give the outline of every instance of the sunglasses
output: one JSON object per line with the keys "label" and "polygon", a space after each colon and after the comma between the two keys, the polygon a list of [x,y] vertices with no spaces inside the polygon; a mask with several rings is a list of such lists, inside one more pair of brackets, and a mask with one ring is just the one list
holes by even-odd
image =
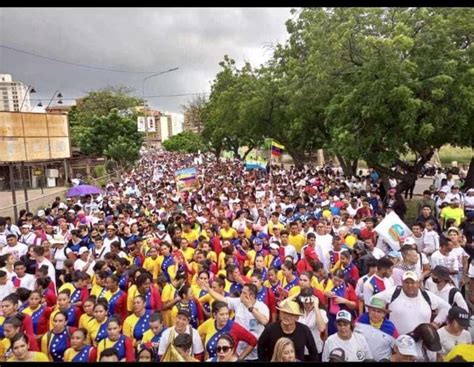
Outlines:
{"label": "sunglasses", "polygon": [[232,348],[229,346],[217,346],[216,349],[217,352],[220,353],[228,353]]}

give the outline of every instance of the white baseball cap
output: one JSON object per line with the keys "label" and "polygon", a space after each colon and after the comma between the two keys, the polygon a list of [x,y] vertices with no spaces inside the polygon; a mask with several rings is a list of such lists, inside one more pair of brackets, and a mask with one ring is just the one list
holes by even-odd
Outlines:
{"label": "white baseball cap", "polygon": [[407,237],[404,241],[403,244],[406,245],[414,245],[416,244],[415,240],[411,237]]}
{"label": "white baseball cap", "polygon": [[415,272],[411,271],[406,271],[403,275],[402,280],[404,281],[408,279],[415,280],[413,281],[417,281],[419,280],[417,274]]}
{"label": "white baseball cap", "polygon": [[416,357],[418,356],[415,342],[413,338],[408,335],[402,335],[397,338],[395,342],[395,346],[397,346],[398,351],[403,355],[407,355]]}
{"label": "white baseball cap", "polygon": [[277,249],[277,251],[280,247],[278,243],[277,242],[273,242],[270,244],[270,248],[273,249]]}
{"label": "white baseball cap", "polygon": [[346,310],[342,310],[338,312],[336,316],[336,321],[342,320],[347,322],[350,323],[352,322],[352,318],[351,314],[347,311]]}
{"label": "white baseball cap", "polygon": [[81,255],[86,252],[90,252],[90,251],[89,249],[85,247],[81,247],[78,252],[79,254],[80,255]]}

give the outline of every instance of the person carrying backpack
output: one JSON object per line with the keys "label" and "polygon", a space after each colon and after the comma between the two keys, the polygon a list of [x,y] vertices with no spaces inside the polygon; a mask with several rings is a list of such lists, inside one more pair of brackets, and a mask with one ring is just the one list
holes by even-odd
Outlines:
{"label": "person carrying backpack", "polygon": [[422,323],[430,323],[433,311],[438,312],[432,323],[437,328],[445,322],[450,308],[450,305],[440,297],[429,291],[421,290],[420,283],[417,274],[412,271],[406,271],[402,278],[402,286],[397,287],[385,290],[373,296],[382,300],[388,304],[388,308],[391,312],[390,319],[395,325],[400,334],[405,334],[410,332],[418,325]]}
{"label": "person carrying backpack", "polygon": [[433,269],[431,273],[431,277],[426,281],[425,288],[429,291],[433,293],[449,303],[450,306],[457,306],[462,308],[466,310],[470,310],[460,290],[454,286],[451,278],[449,273],[449,269],[443,266],[439,265]]}

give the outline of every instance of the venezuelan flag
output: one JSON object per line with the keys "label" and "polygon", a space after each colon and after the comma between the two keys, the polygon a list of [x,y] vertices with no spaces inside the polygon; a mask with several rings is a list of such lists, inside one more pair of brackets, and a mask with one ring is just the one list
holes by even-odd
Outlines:
{"label": "venezuelan flag", "polygon": [[283,145],[279,144],[276,142],[272,140],[271,151],[271,155],[274,156],[281,156],[285,148]]}

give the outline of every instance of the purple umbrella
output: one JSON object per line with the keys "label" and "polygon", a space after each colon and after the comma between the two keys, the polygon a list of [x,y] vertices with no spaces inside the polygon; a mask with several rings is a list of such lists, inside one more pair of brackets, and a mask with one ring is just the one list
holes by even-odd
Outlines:
{"label": "purple umbrella", "polygon": [[73,187],[69,189],[66,195],[66,197],[84,196],[86,195],[99,194],[103,191],[101,189],[91,185],[79,185]]}

